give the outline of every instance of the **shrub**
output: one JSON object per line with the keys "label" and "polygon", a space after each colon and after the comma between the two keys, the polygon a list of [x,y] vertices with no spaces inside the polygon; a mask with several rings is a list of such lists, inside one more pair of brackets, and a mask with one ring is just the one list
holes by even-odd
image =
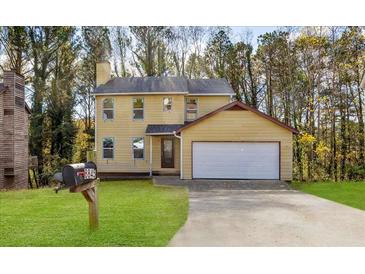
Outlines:
{"label": "shrub", "polygon": [[360,180],[365,179],[365,163],[358,165],[351,164],[353,165],[348,165],[347,169],[348,171],[348,175],[349,179],[354,180]]}

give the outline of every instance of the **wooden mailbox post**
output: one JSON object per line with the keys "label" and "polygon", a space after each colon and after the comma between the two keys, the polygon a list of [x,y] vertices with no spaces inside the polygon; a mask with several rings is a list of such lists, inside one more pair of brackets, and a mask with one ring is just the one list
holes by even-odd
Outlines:
{"label": "wooden mailbox post", "polygon": [[88,183],[83,184],[70,187],[70,192],[81,192],[84,197],[88,203],[89,209],[89,225],[91,230],[95,230],[98,228],[99,224],[98,206],[97,191],[97,183],[99,182],[99,178]]}
{"label": "wooden mailbox post", "polygon": [[54,174],[54,179],[60,183],[55,189],[56,193],[60,190],[65,188],[69,188],[69,191],[75,193],[80,191],[88,203],[89,209],[89,224],[91,230],[96,230],[99,224],[98,215],[97,183],[100,181],[97,177],[97,171],[96,164],[92,162],[83,163],[69,164],[64,166],[62,172]]}

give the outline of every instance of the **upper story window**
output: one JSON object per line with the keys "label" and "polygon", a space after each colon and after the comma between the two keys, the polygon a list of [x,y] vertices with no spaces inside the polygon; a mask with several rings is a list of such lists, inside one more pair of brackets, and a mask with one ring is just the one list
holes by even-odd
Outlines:
{"label": "upper story window", "polygon": [[132,141],[133,154],[133,158],[136,159],[144,159],[144,138],[142,137],[134,137]]}
{"label": "upper story window", "polygon": [[164,112],[171,111],[172,109],[172,98],[170,97],[164,97],[163,100],[163,110]]}
{"label": "upper story window", "polygon": [[114,102],[113,98],[105,98],[103,101],[103,120],[110,120],[114,119]]}
{"label": "upper story window", "polygon": [[198,99],[196,98],[188,98],[190,97],[186,98],[186,105],[185,103],[186,108],[185,113],[186,111],[186,120],[189,121],[195,120],[198,116]]}
{"label": "upper story window", "polygon": [[144,118],[144,99],[142,98],[133,98],[133,119],[136,120],[143,120]]}
{"label": "upper story window", "polygon": [[114,157],[114,138],[112,137],[105,137],[107,138],[103,138],[103,144],[102,142],[103,148],[103,159],[113,159]]}

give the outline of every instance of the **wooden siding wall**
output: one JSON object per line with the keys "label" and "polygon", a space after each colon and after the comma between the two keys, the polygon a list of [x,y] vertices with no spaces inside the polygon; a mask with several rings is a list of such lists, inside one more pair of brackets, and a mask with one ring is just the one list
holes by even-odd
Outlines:
{"label": "wooden siding wall", "polygon": [[[149,172],[149,136],[145,136],[145,131],[148,124],[184,124],[184,95],[156,95],[140,96],[144,98],[144,120],[133,120],[133,110],[132,99],[137,96],[127,96],[96,96],[96,103],[97,115],[96,113],[97,124],[96,141],[98,170],[101,172]],[[102,139],[105,137],[114,137],[115,143],[114,160],[104,160],[102,157]],[[132,140],[133,137],[144,137],[145,145],[145,155],[144,159],[133,159]],[[102,116],[102,101],[106,98],[114,98],[114,120],[103,121]],[[154,163],[158,158],[159,165],[153,168],[160,169],[160,141],[159,137],[155,136],[153,145]],[[172,111],[168,112],[163,112],[163,97],[172,97]]]}
{"label": "wooden siding wall", "polygon": [[193,97],[195,96],[188,96],[194,98],[198,98],[198,117],[200,117],[223,106],[224,105],[228,104],[230,101],[230,96],[199,96]]}
{"label": "wooden siding wall", "polygon": [[[0,188],[5,188],[9,189],[14,188],[27,188],[28,184],[28,115],[25,109],[24,78],[14,72],[4,71],[4,85],[9,87],[7,91],[3,92],[1,109],[2,115],[2,124],[0,124],[0,128],[2,132],[0,148],[0,170],[3,170],[0,174]],[[14,169],[13,176],[4,176],[4,169]],[[10,114],[4,116],[4,110],[11,110]],[[18,99],[18,105],[16,102],[16,96]]]}
{"label": "wooden siding wall", "polygon": [[[98,172],[149,172],[149,136],[145,136],[145,131],[148,124],[183,124],[185,117],[185,95],[167,95],[144,95],[138,96],[126,95],[104,96],[96,96],[96,123],[97,127],[96,134],[96,149]],[[161,138],[158,136],[153,136],[153,171],[162,172],[176,172],[180,170],[180,149],[179,140],[175,138],[175,169],[161,168]],[[227,96],[198,96],[199,111],[198,115],[201,116],[222,106],[228,103],[231,97]],[[144,159],[134,160],[132,156],[132,137],[145,137],[145,155]],[[105,161],[102,157],[102,139],[106,137],[114,137],[115,141],[114,159]],[[144,97],[144,120],[133,120],[133,108],[132,99],[135,97]],[[105,98],[114,98],[114,119],[105,121],[102,118],[102,103]],[[172,97],[172,111],[168,112],[163,112],[163,97]]]}
{"label": "wooden siding wall", "polygon": [[292,133],[285,129],[249,111],[228,110],[219,113],[187,129],[182,132],[183,144],[183,179],[192,179],[192,162],[191,147],[192,141],[280,141],[281,145],[281,161],[280,166],[281,180],[292,180]]}

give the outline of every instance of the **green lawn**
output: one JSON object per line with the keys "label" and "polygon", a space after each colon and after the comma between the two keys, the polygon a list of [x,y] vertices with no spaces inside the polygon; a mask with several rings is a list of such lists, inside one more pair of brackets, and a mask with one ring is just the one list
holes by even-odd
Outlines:
{"label": "green lawn", "polygon": [[91,233],[88,228],[88,206],[81,193],[70,193],[66,190],[61,191],[57,194],[51,189],[29,190],[18,191],[0,192],[0,246],[165,246],[186,220],[188,211],[188,192],[185,188],[167,187],[155,187],[149,180],[127,181],[101,182],[98,187],[99,203],[99,230]]}
{"label": "green lawn", "polygon": [[365,182],[345,182],[337,183],[331,182],[305,183],[293,182],[292,185],[295,189],[324,198],[353,207],[365,210]]}

